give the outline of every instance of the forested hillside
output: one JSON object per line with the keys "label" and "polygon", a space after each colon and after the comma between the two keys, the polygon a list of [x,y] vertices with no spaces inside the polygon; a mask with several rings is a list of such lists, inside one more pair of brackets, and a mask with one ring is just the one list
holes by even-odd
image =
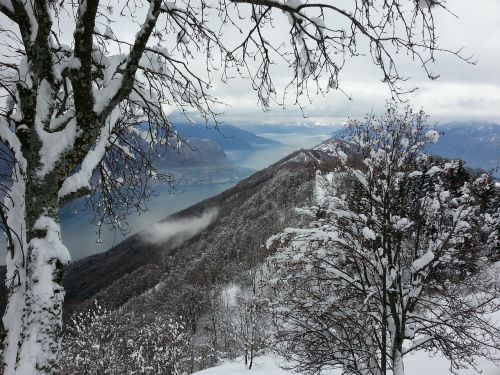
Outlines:
{"label": "forested hillside", "polygon": [[[67,292],[65,303],[65,334],[60,373],[71,374],[85,362],[89,369],[108,368],[111,374],[123,372],[122,366],[142,366],[153,363],[161,369],[172,366],[192,372],[217,364],[220,358],[233,358],[244,355],[247,368],[252,366],[254,357],[268,347],[267,334],[269,321],[261,316],[262,301],[258,291],[263,280],[269,278],[265,263],[277,248],[266,246],[267,239],[289,227],[305,227],[314,217],[309,217],[296,208],[317,204],[318,200],[317,192],[318,174],[326,174],[338,167],[338,155],[332,152],[338,145],[338,140],[330,140],[310,150],[298,151],[242,181],[229,190],[168,217],[158,224],[158,231],[153,227],[129,238],[107,252],[86,258],[69,265],[64,283]],[[170,354],[161,357],[156,350],[171,344]],[[87,357],[83,362],[74,361],[81,354]],[[175,228],[171,232],[158,236],[166,228]],[[148,349],[140,353],[136,350],[138,345]],[[97,345],[103,350],[96,352],[92,348]],[[351,156],[358,161],[359,156],[354,152]],[[158,341],[152,341],[147,337],[159,337]],[[323,219],[319,212],[314,218]],[[129,361],[138,356],[142,359]]]}
{"label": "forested hillside", "polygon": [[200,262],[208,271],[215,265],[224,266],[224,270],[210,271],[217,275],[213,282],[219,282],[225,279],[229,280],[235,271],[234,263],[244,263],[249,267],[266,255],[258,253],[264,251],[263,246],[268,237],[291,224],[296,217],[293,213],[293,208],[312,197],[312,182],[317,168],[326,169],[332,161],[331,157],[321,151],[305,150],[293,154],[242,181],[232,188],[216,196],[166,218],[165,222],[200,216],[209,208],[217,208],[218,214],[208,229],[178,247],[172,246],[178,243],[173,236],[162,243],[151,243],[145,240],[142,233],[132,236],[105,253],[95,255],[70,264],[65,278],[67,315],[87,300],[97,297],[104,305],[114,308],[151,287],[170,274],[174,274],[173,267],[184,269],[184,262],[191,262],[193,267]]}
{"label": "forested hillside", "polygon": [[[211,223],[181,245],[174,236],[158,242],[151,242],[148,232],[140,233],[124,241],[109,252],[84,259],[70,265],[65,283],[67,289],[66,304],[66,314],[94,308],[94,300],[109,310],[119,309],[120,318],[109,325],[116,331],[131,331],[129,324],[139,324],[142,328],[153,327],[157,317],[181,319],[183,323],[195,340],[202,340],[204,345],[197,343],[193,348],[199,358],[190,357],[190,365],[200,369],[215,363],[217,357],[224,346],[231,352],[239,352],[234,343],[220,341],[214,345],[213,340],[228,340],[229,336],[214,338],[220,332],[220,326],[213,331],[209,324],[220,324],[219,317],[211,322],[206,320],[211,314],[220,313],[218,303],[220,293],[229,285],[235,282],[245,284],[250,281],[249,275],[269,254],[265,246],[267,238],[291,225],[297,225],[303,220],[294,212],[294,208],[312,200],[314,181],[317,169],[328,170],[333,162],[333,158],[320,150],[303,150],[295,153],[246,179],[223,193],[169,217],[164,221],[173,224],[182,220],[192,220],[203,216],[203,212],[216,212]],[[139,315],[141,323],[135,321]]]}

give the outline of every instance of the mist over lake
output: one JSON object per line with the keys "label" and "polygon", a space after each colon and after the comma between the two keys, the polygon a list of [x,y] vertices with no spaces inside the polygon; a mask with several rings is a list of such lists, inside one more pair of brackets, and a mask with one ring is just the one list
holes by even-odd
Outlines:
{"label": "mist over lake", "polygon": [[158,195],[153,196],[147,204],[149,211],[138,213],[134,212],[129,215],[128,222],[131,231],[124,235],[117,231],[112,231],[103,225],[101,236],[102,243],[97,243],[97,226],[91,223],[91,213],[86,210],[68,219],[63,221],[61,225],[63,241],[69,249],[72,256],[73,261],[98,253],[106,251],[129,236],[146,229],[167,216],[174,213],[221,192],[234,185],[234,183],[226,183],[222,184],[198,185],[189,185],[179,186],[177,192],[171,193],[171,189],[165,186],[158,187]]}
{"label": "mist over lake", "polygon": [[[103,226],[101,238],[104,242],[100,244],[96,243],[97,237],[97,227],[91,223],[91,217],[89,212],[82,212],[64,221],[61,226],[62,230],[63,241],[69,249],[72,255],[72,260],[77,260],[90,255],[106,251],[127,237],[148,228],[153,224],[173,213],[177,212],[207,198],[214,196],[236,184],[234,183],[223,183],[219,184],[195,185],[183,185],[177,187],[178,191],[172,193],[168,187],[164,186],[159,187],[158,192],[147,204],[149,211],[140,213],[131,213],[128,219],[128,223],[131,231],[125,235],[112,231]],[[302,148],[309,148],[327,139],[329,135],[307,135],[291,133],[287,134],[269,133],[258,134],[258,135],[278,141],[283,144],[277,147],[259,149],[252,151],[226,151],[229,158],[236,166],[260,170],[279,160],[292,152]]]}
{"label": "mist over lake", "polygon": [[310,148],[329,138],[330,134],[317,134],[307,135],[295,133],[257,133],[259,136],[278,141],[283,144],[277,147],[258,150],[250,153],[245,151],[232,151],[226,152],[229,158],[236,164],[241,167],[251,168],[255,170],[259,170],[267,167],[273,163],[283,158],[293,152],[303,148]]}

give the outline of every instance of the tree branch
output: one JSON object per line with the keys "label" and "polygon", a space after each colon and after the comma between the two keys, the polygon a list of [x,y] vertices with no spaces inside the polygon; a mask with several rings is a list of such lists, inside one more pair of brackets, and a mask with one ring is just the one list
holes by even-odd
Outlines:
{"label": "tree branch", "polygon": [[14,22],[17,23],[17,19],[15,11],[10,0],[0,0],[0,12],[2,13]]}

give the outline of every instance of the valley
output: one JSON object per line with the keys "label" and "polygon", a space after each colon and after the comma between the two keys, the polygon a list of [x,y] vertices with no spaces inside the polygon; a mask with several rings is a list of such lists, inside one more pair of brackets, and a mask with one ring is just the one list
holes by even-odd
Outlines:
{"label": "valley", "polygon": [[[76,261],[87,256],[107,251],[126,238],[145,229],[168,216],[206,199],[216,195],[233,186],[241,180],[302,148],[310,148],[329,137],[322,133],[299,137],[294,133],[269,133],[261,134],[260,143],[237,151],[231,141],[242,143],[239,138],[225,138],[214,129],[201,128],[199,132],[195,132],[191,127],[187,135],[192,135],[197,143],[192,150],[182,145],[180,153],[170,149],[160,160],[163,171],[174,178],[174,186],[158,186],[157,191],[146,204],[149,211],[139,213],[131,212],[128,218],[129,231],[125,234],[109,230],[104,226],[101,232],[102,243],[97,243],[97,226],[93,224],[91,214],[80,201],[62,208],[62,235],[65,242],[71,245],[72,259]],[[222,139],[221,147],[215,155],[210,152],[221,138]],[[254,140],[257,136],[244,133],[243,141]],[[216,140],[201,142],[199,137],[208,135]],[[269,139],[269,144],[264,143],[264,139]]]}

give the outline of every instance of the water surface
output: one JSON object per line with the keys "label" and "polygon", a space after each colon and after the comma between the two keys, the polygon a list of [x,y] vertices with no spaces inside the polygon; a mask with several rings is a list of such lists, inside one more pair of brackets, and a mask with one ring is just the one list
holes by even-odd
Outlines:
{"label": "water surface", "polygon": [[331,136],[327,134],[317,135],[309,135],[289,133],[284,134],[282,133],[261,133],[257,135],[281,142],[281,146],[270,148],[266,148],[258,149],[249,153],[248,151],[237,151],[225,152],[233,162],[239,166],[256,170],[260,170],[265,168],[295,151],[302,149],[306,149],[311,148],[316,145],[329,138]]}
{"label": "water surface", "polygon": [[127,220],[130,228],[130,232],[124,235],[119,232],[111,231],[107,228],[103,227],[101,235],[102,243],[97,243],[97,227],[91,223],[91,218],[90,213],[85,211],[64,220],[61,226],[63,241],[69,249],[72,256],[72,260],[76,260],[94,254],[106,251],[127,237],[143,230],[171,214],[179,211],[203,200],[218,194],[234,185],[234,183],[226,183],[222,184],[200,185],[187,185],[177,187],[178,192],[170,194],[170,189],[160,187],[158,196],[153,196],[147,204],[149,211],[139,213],[135,212],[131,213]]}

